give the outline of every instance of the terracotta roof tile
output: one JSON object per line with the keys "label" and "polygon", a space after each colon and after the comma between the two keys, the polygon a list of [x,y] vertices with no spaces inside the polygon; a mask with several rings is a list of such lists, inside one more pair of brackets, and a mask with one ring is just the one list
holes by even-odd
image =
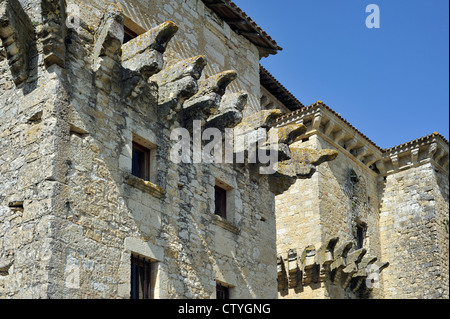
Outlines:
{"label": "terracotta roof tile", "polygon": [[295,111],[299,109],[304,108],[304,105],[288,90],[271,74],[260,64],[260,81],[262,86],[267,89],[270,93],[287,107],[290,111]]}
{"label": "terracotta roof tile", "polygon": [[404,143],[390,148],[384,150],[384,153],[390,152],[401,148],[409,145],[413,145],[420,142],[436,137],[440,137],[443,141],[445,144],[449,145],[449,141],[447,141],[447,139],[440,134],[436,132],[435,132],[431,134],[414,140],[409,142]]}
{"label": "terracotta roof tile", "polygon": [[270,36],[261,28],[241,9],[233,2],[229,0],[202,0],[206,6],[214,12],[222,19],[229,24],[233,31],[247,38],[247,39],[258,47],[261,56],[267,56],[271,54],[275,54],[282,49],[272,37]]}
{"label": "terracotta roof tile", "polygon": [[339,114],[332,109],[321,101],[317,101],[317,102],[307,107],[301,109],[289,114],[283,116],[278,119],[278,121],[281,121],[293,116],[297,115],[307,110],[311,109],[315,107],[323,107],[332,113],[346,124],[352,129],[356,132],[358,133],[365,139],[375,147],[383,153],[383,149],[381,148],[372,141],[365,135],[362,133],[352,125]]}

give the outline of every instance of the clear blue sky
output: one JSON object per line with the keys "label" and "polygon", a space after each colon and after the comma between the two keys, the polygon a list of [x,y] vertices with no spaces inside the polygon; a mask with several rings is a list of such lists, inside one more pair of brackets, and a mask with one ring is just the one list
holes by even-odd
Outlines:
{"label": "clear blue sky", "polygon": [[[284,48],[279,54],[262,59],[261,63],[289,90],[306,106],[321,100],[341,115],[380,147],[387,148],[404,143],[437,131],[449,140],[449,0],[236,0],[233,1]],[[373,3],[380,7],[381,29],[368,29],[365,23],[367,15],[366,6]]]}

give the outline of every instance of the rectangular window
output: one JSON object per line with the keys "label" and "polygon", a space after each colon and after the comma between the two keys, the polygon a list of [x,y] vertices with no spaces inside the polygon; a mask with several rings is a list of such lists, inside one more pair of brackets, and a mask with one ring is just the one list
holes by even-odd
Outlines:
{"label": "rectangular window", "polygon": [[357,225],[356,234],[357,245],[357,249],[362,249],[364,246],[364,240],[365,234],[364,236],[365,230],[365,229],[363,225]]}
{"label": "rectangular window", "polygon": [[150,181],[150,149],[147,148],[133,141],[132,152],[132,175],[133,175],[146,181]]}
{"label": "rectangular window", "polygon": [[131,299],[152,299],[151,296],[151,277],[152,273],[151,270],[152,262],[142,257],[133,255],[131,257]]}
{"label": "rectangular window", "polygon": [[216,299],[221,300],[226,300],[230,299],[229,288],[224,286],[219,283],[216,286]]}
{"label": "rectangular window", "polygon": [[215,186],[215,214],[225,219],[227,218],[227,191],[219,186]]}

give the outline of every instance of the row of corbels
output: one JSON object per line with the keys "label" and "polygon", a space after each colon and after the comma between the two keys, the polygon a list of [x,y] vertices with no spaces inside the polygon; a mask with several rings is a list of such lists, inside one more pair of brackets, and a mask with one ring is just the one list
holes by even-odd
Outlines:
{"label": "row of corbels", "polygon": [[42,50],[43,58],[46,67],[48,68],[55,64],[64,67],[66,50],[65,45],[65,39],[67,34],[66,19],[66,4],[64,0],[42,0],[40,3],[40,21],[32,21],[23,8],[19,0],[0,0],[0,37],[3,49],[5,50],[13,81],[18,86],[25,82],[29,77],[31,68],[30,61],[38,51],[38,47]]}
{"label": "row of corbels", "polygon": [[375,280],[379,280],[379,275],[383,270],[389,266],[388,262],[378,261],[378,257],[368,255],[365,248],[357,249],[353,249],[354,242],[348,242],[338,245],[339,238],[332,238],[321,245],[318,249],[313,245],[308,246],[300,253],[295,249],[290,249],[286,258],[279,254],[277,264],[278,278],[280,289],[282,288],[284,282],[287,282],[289,288],[294,288],[300,285],[305,286],[313,283],[329,281],[331,284],[339,285],[344,289],[349,288],[355,292],[365,285],[365,288],[373,288],[366,285],[366,281],[373,276]]}

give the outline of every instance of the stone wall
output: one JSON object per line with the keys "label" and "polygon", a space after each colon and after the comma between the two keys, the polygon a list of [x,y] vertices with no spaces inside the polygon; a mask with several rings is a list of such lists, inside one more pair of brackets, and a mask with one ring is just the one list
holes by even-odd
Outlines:
{"label": "stone wall", "polygon": [[397,299],[448,298],[448,264],[449,242],[447,220],[448,222],[448,174],[441,172],[430,162],[419,166],[388,175],[380,184],[380,195],[382,199],[380,214],[380,233],[382,245],[382,256],[390,261],[390,266],[383,275],[385,281],[390,283],[385,287],[385,298]]}
{"label": "stone wall", "polygon": [[[339,243],[352,242],[356,248],[356,225],[363,224],[366,228],[364,243],[364,247],[367,251],[367,255],[380,256],[381,252],[380,248],[378,210],[377,175],[341,147],[322,134],[307,134],[303,139],[294,144],[299,147],[316,150],[325,149],[335,149],[339,151],[338,157],[333,161],[318,166],[316,172],[311,179],[299,180],[284,194],[277,196],[276,202],[277,226],[277,245],[279,254],[287,256],[289,249],[295,248],[301,253],[304,248],[314,244],[317,249],[330,238],[339,238]],[[339,284],[325,281],[311,284],[300,289],[290,289],[279,292],[282,298],[304,298],[308,299],[323,298],[329,298],[336,299],[357,297],[350,291],[345,291]],[[356,175],[358,180],[353,182],[350,176],[352,170]],[[381,297],[381,290],[374,291],[371,296]]]}
{"label": "stone wall", "polygon": [[[187,59],[200,54],[204,55],[208,62],[202,76],[208,77],[225,70],[235,70],[239,77],[227,88],[231,92],[245,91],[249,94],[248,103],[244,115],[248,115],[260,110],[259,98],[260,94],[259,79],[259,54],[257,48],[244,37],[238,35],[231,30],[230,26],[204,5],[201,0],[176,1],[154,0],[133,0],[131,1],[120,1],[125,17],[125,23],[135,27],[140,32],[148,30],[166,21],[173,21],[182,31],[176,34],[170,43],[164,56],[166,64],[172,64],[176,61]],[[99,25],[100,20],[109,3],[101,0],[74,1],[70,0],[68,4],[76,4],[80,6],[81,21],[94,28]]]}
{"label": "stone wall", "polygon": [[[67,32],[64,60],[46,59],[44,43],[39,36],[45,31],[43,7],[30,1],[24,3],[36,30],[36,56],[30,56],[33,66],[27,81],[19,86],[13,82],[7,58],[1,60],[1,172],[0,213],[1,223],[0,296],[19,298],[130,298],[130,256],[134,254],[151,259],[154,279],[153,296],[160,298],[215,298],[216,282],[230,286],[232,298],[276,298],[276,260],[274,198],[265,177],[243,165],[176,164],[169,159],[171,130],[179,125],[180,120],[171,121],[166,112],[171,105],[175,107],[205,87],[196,83],[227,67],[239,70],[243,76],[237,86],[249,89],[251,96],[259,96],[259,59],[256,48],[226,29],[222,21],[220,28],[200,1],[178,2],[127,2],[140,17],[136,22],[161,23],[167,18],[179,22],[180,37],[167,52],[164,65],[158,65],[153,74],[173,65],[181,58],[206,53],[209,64],[202,76],[205,58],[197,57],[186,61],[187,70],[175,68],[164,73],[179,72],[188,85],[194,84],[195,91],[182,91],[183,98],[175,103],[177,86],[170,90],[171,96],[161,93],[165,78],[146,83],[140,81],[141,76],[150,77],[148,66],[121,60],[120,26],[121,14],[105,2],[76,2],[81,8],[81,28],[66,30],[62,23],[51,29]],[[152,182],[145,182],[131,176],[133,140],[155,147]],[[224,220],[214,215],[214,187],[218,182],[228,187],[229,218]],[[148,35],[151,42],[161,32],[175,32],[169,22]],[[141,43],[137,43],[124,48],[122,58]],[[150,46],[149,51],[156,62],[161,53]],[[122,67],[123,62],[141,74],[131,73]]]}

